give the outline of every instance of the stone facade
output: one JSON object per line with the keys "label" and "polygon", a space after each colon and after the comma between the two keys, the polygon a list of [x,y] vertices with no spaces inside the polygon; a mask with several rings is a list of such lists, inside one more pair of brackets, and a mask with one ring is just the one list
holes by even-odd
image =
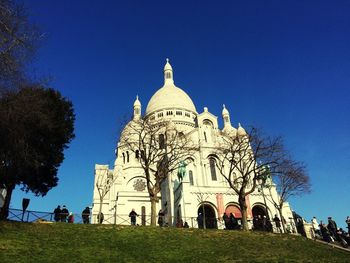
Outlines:
{"label": "stone facade", "polygon": [[[244,129],[239,123],[237,128],[232,126],[229,112],[224,104],[222,114],[224,127],[220,128],[218,124],[218,118],[205,107],[202,113],[198,113],[192,99],[181,89],[175,86],[173,76],[173,70],[167,59],[164,69],[164,85],[153,96],[147,106],[144,117],[156,120],[166,119],[171,120],[178,130],[190,135],[192,140],[198,146],[198,150],[186,168],[186,173],[182,182],[178,181],[177,174],[172,174],[163,182],[160,201],[157,210],[162,209],[166,214],[165,219],[169,225],[174,225],[181,219],[187,222],[190,227],[198,227],[197,217],[199,213],[204,213],[207,218],[207,228],[223,228],[222,218],[223,212],[232,213],[239,218],[240,214],[238,203],[238,197],[228,185],[228,184],[212,164],[211,157],[217,146],[217,142],[224,133],[234,133],[239,135],[246,134]],[[95,165],[95,183],[98,176],[106,176],[111,173],[116,179],[110,191],[103,200],[102,210],[106,223],[129,224],[128,214],[133,208],[140,215],[137,219],[137,225],[148,225],[151,208],[142,169],[138,159],[134,154],[125,149],[118,143],[116,151],[117,155],[114,168],[110,169],[107,165]],[[249,195],[247,199],[248,211],[248,219],[251,223],[253,214],[265,213],[265,202],[270,218],[279,213],[263,194],[267,197],[271,192],[258,186],[255,192]],[[95,185],[93,197],[93,215],[92,222],[96,223],[100,202],[98,192]],[[141,103],[137,97],[134,103],[134,120],[142,117]],[[287,202],[283,210],[283,216],[289,224],[292,213]],[[273,184],[271,193],[277,197],[277,193]]]}

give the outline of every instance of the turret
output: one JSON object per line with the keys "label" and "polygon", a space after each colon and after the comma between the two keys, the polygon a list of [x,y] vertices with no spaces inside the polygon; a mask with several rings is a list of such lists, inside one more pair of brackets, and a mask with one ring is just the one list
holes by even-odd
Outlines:
{"label": "turret", "polygon": [[231,124],[229,111],[226,109],[225,105],[223,105],[222,118],[223,116],[224,125],[224,129],[230,128],[232,127]]}
{"label": "turret", "polygon": [[164,84],[174,84],[173,75],[173,71],[172,67],[169,62],[169,60],[167,57],[166,62],[166,63],[164,67]]}
{"label": "turret", "polygon": [[138,96],[136,96],[136,99],[133,106],[134,110],[133,115],[133,119],[136,120],[140,119],[141,117],[141,104],[138,98]]}

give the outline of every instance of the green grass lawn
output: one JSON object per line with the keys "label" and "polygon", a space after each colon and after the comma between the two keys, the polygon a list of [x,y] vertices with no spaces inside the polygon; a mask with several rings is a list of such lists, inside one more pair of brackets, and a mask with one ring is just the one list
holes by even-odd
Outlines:
{"label": "green grass lawn", "polygon": [[68,262],[166,262],[297,262],[350,262],[350,253],[297,236],[266,233],[214,230],[183,229],[150,227],[120,227],[105,225],[84,225],[60,223],[45,224],[35,223],[0,222],[0,262]]}

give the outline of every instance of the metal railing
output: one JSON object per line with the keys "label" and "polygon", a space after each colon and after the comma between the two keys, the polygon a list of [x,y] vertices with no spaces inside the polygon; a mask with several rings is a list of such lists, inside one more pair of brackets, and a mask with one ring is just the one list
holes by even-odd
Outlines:
{"label": "metal railing", "polygon": [[[199,222],[197,217],[182,217],[181,219],[177,217],[162,216],[163,222],[161,226],[166,227],[185,227],[185,222],[189,228],[221,229],[227,228],[224,221],[220,218],[209,218],[203,219]],[[55,222],[55,216],[53,212],[44,212],[27,210],[23,213],[22,209],[14,209],[10,208],[9,213],[8,220],[16,221],[29,222],[40,222],[44,221],[49,222]],[[114,213],[110,214],[103,214],[102,224],[106,224],[126,226],[131,225],[131,219],[128,214],[117,214],[116,218]],[[136,226],[151,226],[151,215],[138,215],[136,218]],[[74,223],[79,224],[83,224],[83,218],[81,214],[73,214],[74,218]],[[97,224],[99,223],[98,217],[96,213],[89,217],[88,223]],[[241,229],[240,221],[234,229]],[[273,228],[273,232],[278,232],[275,226],[272,221]],[[159,225],[159,219],[157,216],[156,221],[157,225]],[[63,222],[68,222],[67,218],[65,218]],[[62,222],[62,219],[57,221]]]}

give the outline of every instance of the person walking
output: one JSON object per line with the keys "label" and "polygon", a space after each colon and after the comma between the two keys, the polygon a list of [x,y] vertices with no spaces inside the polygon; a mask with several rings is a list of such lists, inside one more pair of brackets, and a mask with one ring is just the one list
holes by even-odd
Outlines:
{"label": "person walking", "polygon": [[54,210],[54,218],[55,222],[59,222],[61,217],[61,208],[59,204]]}
{"label": "person walking", "polygon": [[133,210],[129,213],[129,216],[131,221],[131,225],[135,226],[136,224],[136,216],[138,216],[138,215],[135,211],[135,209],[131,209]]}
{"label": "person walking", "polygon": [[87,207],[82,211],[82,219],[84,224],[89,224],[90,213],[90,209],[91,208]]}
{"label": "person walking", "polygon": [[275,223],[276,227],[280,234],[281,232],[282,234],[281,223],[281,222],[278,216],[277,215],[276,213],[275,216],[273,220]]}

